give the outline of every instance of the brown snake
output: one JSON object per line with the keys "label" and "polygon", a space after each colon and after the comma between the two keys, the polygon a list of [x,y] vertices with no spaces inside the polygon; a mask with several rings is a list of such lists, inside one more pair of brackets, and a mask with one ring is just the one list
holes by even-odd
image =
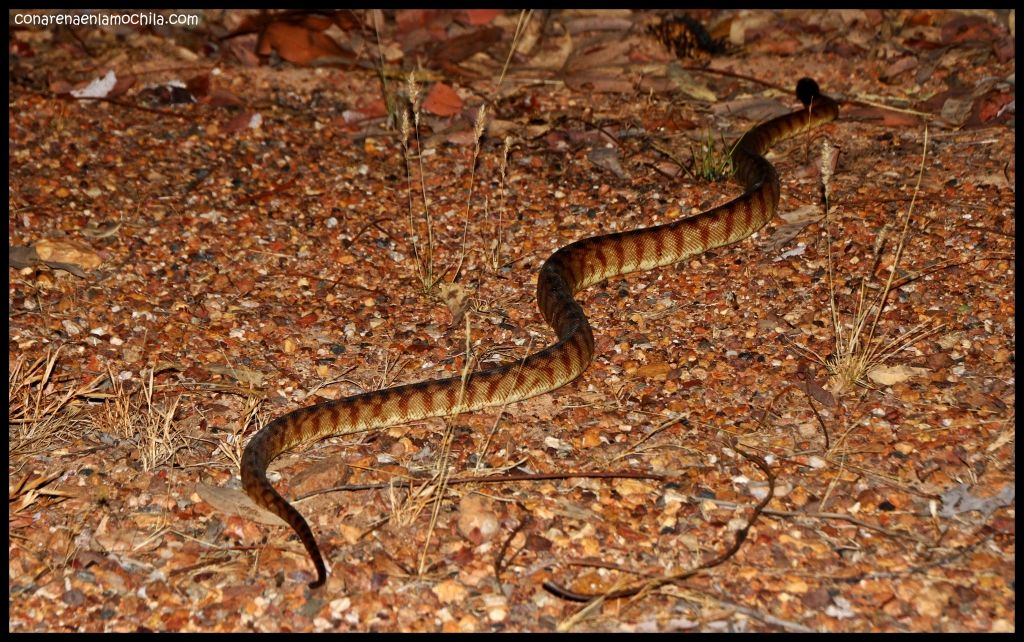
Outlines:
{"label": "brown snake", "polygon": [[317,579],[309,585],[316,589],[326,581],[326,567],[312,531],[303,516],[276,491],[266,478],[267,465],[278,455],[301,444],[329,437],[389,426],[430,417],[446,416],[522,400],[559,388],[577,378],[588,367],[594,355],[593,331],[574,295],[578,291],[615,276],[672,264],[705,251],[744,239],[763,227],[775,215],[781,187],[776,169],[762,156],[771,145],[838,117],[838,103],[820,93],[816,82],[805,77],[797,84],[797,94],[805,108],[754,126],[737,141],[731,152],[735,176],[745,191],[733,200],[693,216],[657,226],[581,239],[558,250],[542,265],[537,282],[537,301],[540,311],[558,337],[557,342],[518,361],[470,374],[386,388],[301,408],[275,419],[250,439],[241,460],[241,475],[244,489],[255,503],[280,517],[295,530],[317,569]]}

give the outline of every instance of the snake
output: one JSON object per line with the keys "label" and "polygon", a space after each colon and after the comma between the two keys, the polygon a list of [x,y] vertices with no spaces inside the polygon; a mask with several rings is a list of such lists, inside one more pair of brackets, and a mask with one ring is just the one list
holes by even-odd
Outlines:
{"label": "snake", "polygon": [[795,90],[804,107],[753,126],[738,139],[729,151],[735,181],[744,189],[742,194],[723,204],[664,224],[580,239],[555,251],[542,265],[537,278],[536,299],[539,310],[558,340],[516,361],[451,377],[395,386],[299,408],[270,421],[251,438],[243,452],[240,469],[243,488],[254,503],[281,518],[294,530],[316,568],[317,579],[308,585],[315,589],[325,584],[328,569],[313,533],[304,516],[278,493],[265,474],[269,463],[285,451],[325,438],[372,430],[427,418],[449,416],[524,400],[556,389],[578,378],[588,367],[595,355],[594,332],[580,304],[574,299],[577,292],[613,277],[673,264],[693,256],[747,238],[767,224],[777,211],[781,181],[773,165],[763,156],[772,145],[838,118],[838,102],[822,93],[814,79],[801,78]]}

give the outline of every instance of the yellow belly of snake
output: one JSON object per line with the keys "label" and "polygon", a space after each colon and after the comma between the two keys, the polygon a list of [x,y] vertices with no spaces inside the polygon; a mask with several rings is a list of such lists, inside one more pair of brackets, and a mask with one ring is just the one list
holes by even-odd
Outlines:
{"label": "yellow belly of snake", "polygon": [[578,291],[612,277],[672,264],[692,256],[746,238],[764,226],[775,215],[781,187],[774,167],[762,156],[771,145],[838,117],[838,103],[820,93],[815,81],[804,78],[797,84],[797,93],[805,108],[754,126],[734,144],[731,154],[736,180],[745,188],[742,196],[696,215],[657,226],[581,239],[554,252],[541,267],[537,282],[537,304],[547,323],[553,328],[558,341],[519,361],[457,377],[403,385],[300,408],[272,421],[249,440],[241,461],[241,477],[245,491],[254,502],[282,518],[295,530],[317,569],[317,579],[309,585],[315,589],[326,581],[326,567],[311,529],[303,516],[276,491],[265,476],[268,464],[281,453],[299,445],[332,436],[364,431],[431,417],[446,416],[526,399],[564,386],[585,371],[595,354],[592,328],[574,296]]}

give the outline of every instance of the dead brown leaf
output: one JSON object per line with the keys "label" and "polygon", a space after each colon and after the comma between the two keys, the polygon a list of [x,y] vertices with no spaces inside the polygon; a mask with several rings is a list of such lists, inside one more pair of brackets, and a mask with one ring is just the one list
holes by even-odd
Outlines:
{"label": "dead brown leaf", "polygon": [[43,261],[49,264],[73,266],[80,269],[96,269],[102,264],[102,258],[87,244],[66,239],[40,239],[33,246],[37,256]]}

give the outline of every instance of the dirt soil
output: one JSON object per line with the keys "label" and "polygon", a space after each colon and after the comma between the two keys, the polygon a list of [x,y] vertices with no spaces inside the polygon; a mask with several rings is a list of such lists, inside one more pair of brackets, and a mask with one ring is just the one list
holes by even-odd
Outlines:
{"label": "dirt soil", "polygon": [[[9,49],[9,631],[1013,631],[1015,627],[1015,11],[696,11],[683,18],[659,12],[603,11],[518,12],[412,10],[395,12],[193,12],[194,25],[170,24],[171,12],[136,12],[147,24],[57,25],[55,16],[110,17],[97,12],[12,12]],[[725,176],[730,143],[757,123],[798,108],[792,88],[805,75],[842,103],[840,119],[775,147],[769,155],[782,180],[779,216],[752,238],[657,270],[611,279],[578,295],[595,328],[597,358],[578,381],[511,406],[308,443],[272,462],[270,481],[308,518],[331,571],[326,586],[311,591],[314,568],[293,531],[249,502],[239,483],[238,456],[250,436],[274,416],[320,401],[514,361],[553,340],[535,306],[536,271],[549,254],[578,238],[655,224],[707,209],[740,193]],[[648,582],[638,596],[614,599],[607,593]],[[584,595],[572,602],[553,585]]]}

